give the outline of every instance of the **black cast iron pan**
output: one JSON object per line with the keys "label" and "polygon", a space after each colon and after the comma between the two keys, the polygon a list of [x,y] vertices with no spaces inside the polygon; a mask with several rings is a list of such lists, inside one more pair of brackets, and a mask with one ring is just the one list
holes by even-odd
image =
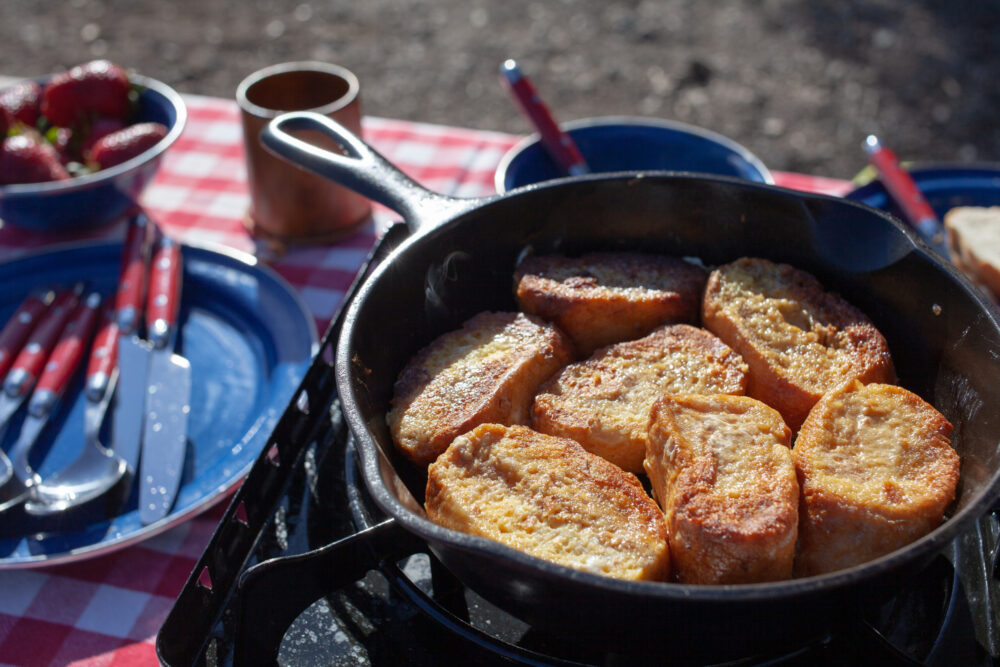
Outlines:
{"label": "black cast iron pan", "polygon": [[[358,441],[365,481],[378,505],[406,529],[427,541],[436,555],[471,589],[535,626],[606,646],[649,647],[667,657],[699,656],[709,642],[714,655],[764,650],[822,632],[842,614],[855,614],[859,602],[891,592],[988,510],[997,498],[1000,439],[1000,320],[980,292],[890,215],[845,200],[724,178],[672,173],[597,175],[564,179],[479,200],[448,198],[422,189],[364,143],[328,119],[306,112],[281,115],[262,133],[262,141],[274,152],[401,212],[413,233],[368,279],[349,306],[338,346],[336,373],[339,391],[350,427]],[[384,418],[398,371],[417,350],[481,310],[515,310],[511,274],[525,253],[576,253],[594,250],[642,250],[701,259],[707,266],[758,255],[805,269],[867,313],[887,337],[901,383],[930,401],[954,424],[953,443],[962,460],[960,489],[946,522],[926,537],[875,561],[829,575],[758,585],[706,586],[620,581],[544,562],[494,542],[444,529],[428,521],[422,511],[424,475],[395,452]],[[318,130],[339,142],[345,155],[326,152],[298,137]]]}

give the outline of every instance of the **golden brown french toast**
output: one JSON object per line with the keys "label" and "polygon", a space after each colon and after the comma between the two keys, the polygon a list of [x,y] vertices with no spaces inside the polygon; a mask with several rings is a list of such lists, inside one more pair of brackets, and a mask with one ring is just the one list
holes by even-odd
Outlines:
{"label": "golden brown french toast", "polygon": [[802,575],[814,575],[851,567],[895,550],[930,532],[941,523],[945,509],[953,500],[959,475],[959,457],[948,441],[953,426],[938,411],[915,394],[898,386],[877,384],[864,385],[854,379],[826,394],[812,410],[796,437],[793,454],[801,489],[800,532],[796,571]]}
{"label": "golden brown french toast", "polygon": [[431,521],[455,530],[492,539],[529,554],[568,567],[627,580],[665,580],[669,573],[670,562],[663,515],[635,476],[590,453],[572,440],[540,434],[526,427],[485,424],[457,438],[439,458],[429,466],[425,508]]}
{"label": "golden brown french toast", "polygon": [[650,417],[646,469],[655,495],[665,513],[674,575],[679,582],[696,584],[738,584],[780,580],[792,577],[798,521],[798,486],[789,446],[791,434],[777,411],[750,397],[723,395],[690,395],[664,396],[654,404]]}
{"label": "golden brown french toast", "polygon": [[743,394],[747,384],[747,367],[740,357],[716,337],[705,330],[684,324],[662,326],[643,338],[600,348],[587,360],[566,366],[543,385],[535,397],[532,412],[532,426],[538,431],[574,439],[588,450],[635,474],[641,473],[646,447],[649,412],[654,401],[663,394],[696,393],[713,393]]}
{"label": "golden brown french toast", "polygon": [[387,420],[394,442],[403,454],[418,465],[426,465],[443,452],[455,437],[482,423],[525,424],[529,421],[531,403],[538,386],[572,358],[572,344],[555,326],[540,319],[520,313],[500,312],[483,312],[466,321],[461,329],[440,336],[411,359],[401,372],[394,386],[394,394]]}
{"label": "golden brown french toast", "polygon": [[943,218],[949,241],[949,247],[952,261],[976,282],[985,287],[994,298],[1000,297],[1000,206],[983,207],[963,206],[950,209]]}
{"label": "golden brown french toast", "polygon": [[580,357],[585,357],[601,346],[642,337],[661,325],[669,323],[697,323],[701,296],[707,274],[703,268],[679,258],[641,253],[605,252],[572,257],[557,255],[528,256],[518,265],[514,277],[517,300],[522,311],[537,315],[558,325],[573,341]]}
{"label": "golden brown french toast", "polygon": [[708,280],[702,306],[703,325],[741,355],[749,367],[748,394],[777,409],[793,431],[797,430],[811,408],[822,395],[846,379],[856,378],[864,382],[895,383],[895,372],[886,340],[866,315],[837,295],[826,291],[814,276],[791,266],[757,258],[743,258],[712,270]]}

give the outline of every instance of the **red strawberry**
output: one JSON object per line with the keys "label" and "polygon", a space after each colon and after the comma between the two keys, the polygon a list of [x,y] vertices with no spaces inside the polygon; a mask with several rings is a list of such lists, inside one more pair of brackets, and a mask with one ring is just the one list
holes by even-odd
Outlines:
{"label": "red strawberry", "polygon": [[96,60],[70,69],[66,72],[55,75],[45,87],[42,98],[41,113],[53,124],[59,126],[70,126],[85,116],[104,116],[126,120],[130,105],[129,97],[130,85],[127,75],[122,68],[106,60]]}
{"label": "red strawberry", "polygon": [[41,87],[35,81],[24,81],[0,91],[0,105],[8,111],[13,118],[33,128],[36,124],[40,113]]}
{"label": "red strawberry", "polygon": [[14,124],[14,120],[8,110],[1,106],[0,107],[0,140],[2,140],[6,135],[11,126]]}
{"label": "red strawberry", "polygon": [[111,133],[122,129],[126,126],[121,120],[109,118],[101,118],[96,120],[91,124],[89,133],[86,136],[82,143],[81,148],[84,155],[88,154],[96,142]]}
{"label": "red strawberry", "polygon": [[150,148],[166,136],[167,132],[167,127],[159,123],[148,122],[135,124],[107,135],[95,143],[90,152],[88,163],[94,169],[104,169],[124,162],[136,156]]}
{"label": "red strawberry", "polygon": [[60,163],[58,154],[53,146],[27,134],[19,134],[6,138],[0,145],[0,185],[19,183],[31,183],[67,179],[71,177]]}

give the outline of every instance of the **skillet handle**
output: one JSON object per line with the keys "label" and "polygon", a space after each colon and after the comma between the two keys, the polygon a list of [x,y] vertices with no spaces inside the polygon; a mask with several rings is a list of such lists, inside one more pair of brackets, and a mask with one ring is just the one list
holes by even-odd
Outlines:
{"label": "skillet handle", "polygon": [[[269,151],[290,162],[340,184],[401,214],[412,232],[433,228],[461,213],[477,207],[483,200],[451,197],[429,191],[411,179],[374,149],[341,125],[325,116],[312,112],[291,112],[277,116],[261,131],[260,141]],[[321,148],[291,134],[292,132],[317,131],[335,141],[344,150],[344,155]]]}

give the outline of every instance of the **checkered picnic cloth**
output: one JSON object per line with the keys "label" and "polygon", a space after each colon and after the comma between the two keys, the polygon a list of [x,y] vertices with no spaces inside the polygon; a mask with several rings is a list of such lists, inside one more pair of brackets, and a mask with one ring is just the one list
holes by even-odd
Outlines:
{"label": "checkered picnic cloth", "polygon": [[[213,509],[141,544],[80,562],[30,570],[0,571],[0,663],[14,665],[119,665],[156,664],[154,637],[221,518],[225,503],[221,501]],[[198,245],[216,244],[263,256],[267,249],[249,234],[242,223],[249,202],[238,108],[231,100],[186,95],[189,117],[183,134],[165,156],[158,175],[143,196],[143,206],[170,237]],[[493,194],[493,171],[504,153],[519,139],[512,135],[368,117],[362,122],[365,140],[419,183],[433,191],[462,198]],[[299,293],[323,332],[372,243],[396,214],[376,204],[372,221],[355,235],[336,244],[292,249],[280,256],[265,258]],[[52,244],[87,239],[120,239],[124,233],[124,223],[86,234],[44,235],[0,225],[0,261]],[[838,195],[851,189],[846,181],[776,172],[775,182],[786,187]]]}

